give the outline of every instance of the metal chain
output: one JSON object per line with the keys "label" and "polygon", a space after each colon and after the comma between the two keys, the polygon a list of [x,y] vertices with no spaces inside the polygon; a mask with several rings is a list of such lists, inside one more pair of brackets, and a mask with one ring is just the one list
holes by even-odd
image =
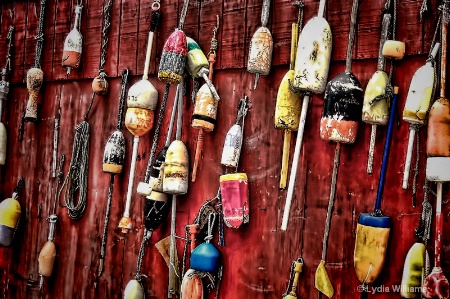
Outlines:
{"label": "metal chain", "polygon": [[119,107],[117,124],[116,129],[121,131],[122,127],[122,121],[124,109],[124,105],[126,96],[126,86],[128,82],[129,69],[125,69],[122,74],[121,85],[121,90],[119,103]]}
{"label": "metal chain", "polygon": [[34,67],[36,68],[40,68],[40,59],[43,47],[44,38],[43,31],[44,22],[45,8],[46,0],[41,0],[40,16],[39,17],[38,30],[37,34],[35,38],[37,41],[36,46],[35,59],[35,63]]}
{"label": "metal chain", "polygon": [[108,35],[109,29],[111,25],[110,19],[111,19],[110,11],[112,6],[112,0],[109,0],[109,1],[104,8],[103,12],[103,16],[104,20],[102,31],[102,41],[101,52],[100,63],[99,72],[100,76],[106,76],[105,72],[104,71],[104,66],[106,62],[106,55],[108,40]]}
{"label": "metal chain", "polygon": [[6,59],[6,64],[4,68],[8,71],[11,71],[11,56],[12,56],[11,52],[13,45],[12,41],[14,29],[14,26],[10,26],[7,36],[8,44],[7,54]]}
{"label": "metal chain", "polygon": [[[69,218],[76,220],[80,219],[86,207],[87,201],[88,165],[89,155],[89,133],[90,129],[87,121],[84,121],[75,128],[76,132],[75,135],[71,160],[68,173],[61,188],[58,193],[58,199],[62,191],[66,185],[68,185],[64,195],[65,205],[68,209]],[[76,201],[77,192],[79,199],[77,203]]]}
{"label": "metal chain", "polygon": [[151,149],[150,156],[147,165],[147,167],[145,175],[144,182],[147,183],[150,181],[150,177],[151,169],[153,164],[153,160],[155,155],[158,141],[160,129],[162,125],[164,114],[165,109],[168,97],[170,85],[171,84],[167,83],[165,89],[161,105],[155,130]]}

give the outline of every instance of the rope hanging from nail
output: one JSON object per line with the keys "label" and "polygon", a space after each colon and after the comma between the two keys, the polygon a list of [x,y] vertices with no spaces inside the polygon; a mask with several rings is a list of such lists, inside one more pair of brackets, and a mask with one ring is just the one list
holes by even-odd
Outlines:
{"label": "rope hanging from nail", "polygon": [[41,0],[40,14],[39,19],[38,26],[38,30],[37,34],[35,38],[37,40],[36,44],[35,61],[34,67],[37,68],[41,68],[40,64],[40,60],[43,47],[44,38],[43,31],[44,22],[45,8],[46,0]]}
{"label": "rope hanging from nail", "polygon": [[105,74],[104,68],[106,61],[106,57],[108,41],[108,35],[109,29],[111,25],[111,17],[110,13],[112,5],[112,0],[109,0],[109,1],[103,10],[103,18],[102,39],[101,52],[100,59],[99,76],[105,78],[106,76],[106,72]]}
{"label": "rope hanging from nail", "polygon": [[13,45],[12,41],[14,29],[14,26],[10,26],[9,29],[7,36],[8,46],[7,50],[6,63],[4,69],[7,71],[11,71],[11,59],[12,53],[11,55]]}

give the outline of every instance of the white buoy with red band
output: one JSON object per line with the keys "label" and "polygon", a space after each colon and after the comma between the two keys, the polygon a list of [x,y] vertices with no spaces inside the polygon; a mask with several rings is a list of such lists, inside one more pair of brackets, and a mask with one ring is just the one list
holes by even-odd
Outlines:
{"label": "white buoy with red band", "polygon": [[263,3],[261,15],[261,26],[256,30],[251,39],[247,65],[247,71],[256,75],[254,85],[254,89],[256,89],[260,75],[268,75],[270,71],[271,67],[272,56],[273,48],[273,41],[272,36],[269,29],[266,27],[268,22],[270,10],[270,0],[263,0]]}
{"label": "white buoy with red band", "polygon": [[44,18],[45,12],[46,0],[40,0],[40,12],[38,26],[38,31],[36,37],[36,45],[34,67],[27,71],[27,87],[29,94],[29,98],[27,102],[24,120],[29,122],[33,122],[37,121],[37,104],[40,90],[43,84],[44,74],[40,67],[41,67],[40,62],[44,39],[43,29],[44,25]]}
{"label": "white buoy with red band", "polygon": [[441,54],[441,69],[440,92],[440,98],[434,102],[430,110],[428,125],[427,155],[426,178],[430,181],[436,182],[437,186],[436,203],[436,219],[434,267],[423,283],[422,293],[425,298],[441,298],[446,299],[450,297],[449,282],[445,276],[441,267],[442,233],[443,235],[444,221],[442,211],[442,194],[443,184],[450,181],[450,101],[445,97],[446,79],[447,53],[447,26],[449,4],[445,0],[442,11],[441,36],[442,49]]}
{"label": "white buoy with red band", "polygon": [[18,182],[18,183],[11,197],[4,200],[0,203],[0,245],[6,247],[12,246],[11,245],[20,220],[21,214],[21,206],[18,200],[17,200],[20,193],[23,188],[24,183],[24,179],[22,177]]}
{"label": "white buoy with red band", "polygon": [[410,123],[408,143],[405,166],[402,183],[402,188],[407,190],[414,141],[416,132],[415,126],[420,126],[424,124],[430,104],[435,77],[434,74],[434,69],[433,60],[439,50],[440,44],[436,43],[433,48],[431,55],[433,59],[428,59],[425,65],[422,66],[415,72],[411,81],[403,113],[403,120]]}
{"label": "white buoy with red band", "polygon": [[224,217],[224,221],[227,226],[233,228],[239,228],[241,225],[249,222],[249,199],[248,178],[246,173],[231,173],[220,176],[220,187],[222,199],[222,206]]}
{"label": "white buoy with red band", "polygon": [[14,27],[10,26],[7,36],[8,44],[7,55],[5,67],[1,70],[0,91],[0,165],[5,165],[6,160],[7,144],[7,133],[5,125],[1,121],[3,113],[3,102],[7,100],[9,92],[9,83],[7,80],[8,71],[11,72],[11,56],[12,42]]}
{"label": "white buoy with red band", "polygon": [[69,33],[64,42],[64,46],[62,58],[62,66],[67,68],[67,75],[69,75],[72,69],[76,69],[80,66],[81,58],[83,43],[82,44],[83,37],[80,31],[81,15],[83,6],[81,0],[78,0],[77,4],[75,7],[75,16],[74,27]]}
{"label": "white buoy with red band", "polygon": [[275,110],[274,122],[275,128],[284,130],[284,138],[282,157],[282,162],[280,180],[280,189],[286,188],[288,168],[290,147],[291,135],[292,131],[297,131],[299,126],[299,122],[302,100],[301,102],[302,96],[298,89],[297,91],[292,90],[292,85],[294,81],[294,72],[295,58],[297,51],[298,34],[302,23],[303,11],[303,2],[297,1],[292,4],[299,8],[299,14],[298,23],[292,23],[291,42],[290,65],[288,72],[283,77],[278,89]]}
{"label": "white buoy with red band", "polygon": [[314,17],[306,23],[299,37],[294,70],[294,81],[293,86],[301,90],[306,91],[302,104],[299,125],[289,180],[285,206],[282,219],[281,230],[287,230],[293,195],[303,138],[310,96],[309,93],[322,93],[325,89],[328,76],[329,64],[331,56],[332,42],[332,35],[330,27],[327,21],[323,18],[326,0],[321,0],[319,4],[318,16]]}

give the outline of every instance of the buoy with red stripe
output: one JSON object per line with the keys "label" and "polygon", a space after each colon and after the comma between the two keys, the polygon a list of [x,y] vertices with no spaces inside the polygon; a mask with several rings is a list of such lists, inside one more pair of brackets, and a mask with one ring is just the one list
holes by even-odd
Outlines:
{"label": "buoy with red stripe", "polygon": [[69,75],[72,69],[76,69],[80,66],[81,58],[83,43],[82,44],[83,37],[79,30],[80,30],[81,16],[83,6],[79,2],[75,7],[75,16],[74,27],[69,33],[65,40],[64,44],[64,48],[62,58],[62,66],[67,68],[67,75]]}

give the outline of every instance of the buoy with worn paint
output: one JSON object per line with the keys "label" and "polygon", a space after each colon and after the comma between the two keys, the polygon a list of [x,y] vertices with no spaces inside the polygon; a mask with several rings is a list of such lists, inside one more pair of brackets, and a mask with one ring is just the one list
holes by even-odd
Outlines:
{"label": "buoy with worn paint", "polygon": [[170,194],[183,194],[187,193],[188,189],[189,159],[187,149],[184,143],[180,140],[174,140],[170,145],[167,152],[164,165],[163,188],[163,192]]}
{"label": "buoy with worn paint", "polygon": [[396,60],[399,60],[403,58],[405,53],[405,43],[400,41],[392,40],[386,40],[384,44],[383,45],[382,51],[382,55],[387,58],[392,58]]}
{"label": "buoy with worn paint", "polygon": [[113,174],[118,174],[122,172],[123,166],[125,162],[125,139],[123,133],[119,130],[115,130],[109,138],[106,144],[103,156],[103,171]]}
{"label": "buoy with worn paint", "polygon": [[[428,157],[450,157],[450,102],[446,97],[442,97],[434,102],[430,110],[428,122],[427,145],[426,149]],[[450,173],[450,167],[445,168],[442,164],[439,168],[444,172]]]}
{"label": "buoy with worn paint", "polygon": [[[408,142],[402,185],[402,189],[407,189],[411,164],[413,147],[416,133],[415,125],[424,125],[429,107],[434,86],[434,79],[435,81],[433,60],[429,59],[423,66],[416,70],[411,81],[404,108],[403,113],[403,120],[410,123]],[[433,48],[431,55],[432,57],[436,57],[440,47],[440,43],[436,43]]]}
{"label": "buoy with worn paint", "polygon": [[39,92],[42,86],[43,82],[44,72],[39,68],[31,68],[27,73],[27,88],[29,93],[29,97],[26,108],[25,116],[25,120],[33,122],[37,120],[37,103],[39,95]]}
{"label": "buoy with worn paint", "polygon": [[224,222],[228,227],[235,228],[239,228],[241,225],[249,222],[249,201],[248,178],[246,173],[230,173],[232,174],[220,175],[220,186],[224,218]]}
{"label": "buoy with worn paint", "polygon": [[270,0],[264,0],[261,15],[261,20],[262,26],[258,28],[252,37],[250,44],[249,55],[248,53],[247,71],[256,75],[254,85],[254,89],[256,89],[260,75],[268,75],[270,71],[271,67],[272,56],[273,48],[273,41],[272,36],[269,29],[266,27],[268,22],[270,9]]}
{"label": "buoy with worn paint", "polygon": [[82,43],[83,37],[79,30],[80,30],[81,15],[83,6],[78,3],[75,8],[75,16],[74,27],[69,33],[65,40],[64,44],[64,48],[62,58],[62,66],[67,68],[67,73],[69,76],[71,69],[75,69],[79,67],[81,60],[82,48],[83,44]]}
{"label": "buoy with worn paint", "polygon": [[1,73],[2,79],[0,82],[0,165],[5,165],[6,160],[7,144],[7,133],[5,125],[1,121],[2,114],[3,108],[3,102],[7,100],[8,95],[9,91],[9,83],[10,82],[6,81],[7,69],[3,68]]}
{"label": "buoy with worn paint", "polygon": [[239,160],[243,141],[242,130],[241,126],[235,123],[229,130],[226,135],[221,159],[221,164],[228,167],[237,167]]}
{"label": "buoy with worn paint", "polygon": [[184,74],[184,70],[186,65],[187,55],[187,41],[185,33],[182,30],[176,29],[169,37],[165,43],[163,49],[161,56],[158,73],[158,79],[166,83],[177,84],[182,80]]}
{"label": "buoy with worn paint", "polygon": [[218,102],[213,96],[208,86],[204,83],[198,91],[196,97],[195,103],[192,120],[192,127],[197,129],[207,131],[205,132],[210,132],[214,129],[216,121]]}
{"label": "buoy with worn paint", "polygon": [[153,125],[154,119],[154,112],[151,110],[139,108],[128,108],[126,112],[125,119],[125,125],[130,132],[132,134],[136,137],[140,137],[150,131]]}
{"label": "buoy with worn paint", "polygon": [[56,247],[54,242],[52,241],[47,241],[42,248],[39,254],[38,263],[39,261],[39,274],[45,277],[50,277],[53,269],[56,256]]}

